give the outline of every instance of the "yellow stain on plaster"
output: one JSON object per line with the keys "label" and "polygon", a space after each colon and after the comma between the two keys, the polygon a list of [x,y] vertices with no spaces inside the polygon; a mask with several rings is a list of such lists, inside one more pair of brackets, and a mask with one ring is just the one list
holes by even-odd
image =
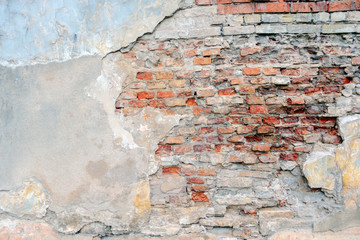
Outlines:
{"label": "yellow stain on plaster", "polygon": [[40,184],[29,181],[25,181],[22,189],[14,193],[4,194],[1,198],[0,206],[8,210],[13,209],[17,211],[28,212],[34,211],[38,207],[42,207],[37,205],[44,204],[46,197]]}
{"label": "yellow stain on plaster", "polygon": [[136,213],[139,215],[141,215],[149,211],[151,206],[150,205],[150,187],[147,181],[142,181],[139,185],[136,190],[136,194],[135,198],[133,202],[136,208]]}
{"label": "yellow stain on plaster", "polygon": [[341,147],[336,150],[336,160],[338,164],[343,175],[343,183],[344,191],[348,191],[352,189],[358,189],[360,186],[360,170],[358,161],[360,162],[360,138],[354,138],[349,140]]}

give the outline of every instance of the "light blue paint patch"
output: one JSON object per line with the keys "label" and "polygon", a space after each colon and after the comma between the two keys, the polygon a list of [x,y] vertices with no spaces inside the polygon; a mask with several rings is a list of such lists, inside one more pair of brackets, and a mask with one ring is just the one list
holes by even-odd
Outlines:
{"label": "light blue paint patch", "polygon": [[152,15],[159,15],[161,12],[161,7],[156,7],[158,8],[148,8],[146,11],[146,16],[148,17]]}
{"label": "light blue paint patch", "polygon": [[360,168],[360,155],[359,155],[357,160],[355,162],[355,166],[359,168]]}
{"label": "light blue paint patch", "polygon": [[27,0],[0,0],[0,62],[15,63],[15,64],[29,62],[40,58],[45,60],[67,60],[66,56],[72,58],[74,53],[79,54],[83,53],[94,52],[97,47],[99,40],[112,44],[114,34],[129,28],[125,25],[132,21],[146,21],[145,17],[153,15],[162,15],[163,6],[151,7],[158,0],[89,0],[85,1],[77,0],[49,0],[45,1]]}

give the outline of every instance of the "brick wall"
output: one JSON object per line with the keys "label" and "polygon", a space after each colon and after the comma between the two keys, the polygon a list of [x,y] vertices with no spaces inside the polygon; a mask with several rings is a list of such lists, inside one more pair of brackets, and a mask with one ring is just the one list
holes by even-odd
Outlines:
{"label": "brick wall", "polygon": [[[225,237],[252,238],[261,238],[284,228],[311,227],[314,221],[341,207],[343,203],[332,196],[308,187],[301,171],[302,164],[316,142],[337,145],[343,142],[337,127],[337,117],[360,113],[359,96],[359,42],[360,1],[262,1],[240,0],[196,0],[194,6],[180,11],[160,24],[154,33],[143,36],[124,57],[137,69],[136,79],[122,91],[116,103],[116,110],[130,116],[146,107],[162,109],[164,113],[181,115],[182,121],[157,145],[156,162],[161,168],[151,177],[153,211],[149,225],[155,235],[173,235],[183,233],[207,233]],[[163,215],[164,208],[174,212],[164,214],[174,217],[164,223],[156,223],[156,218]],[[195,220],[181,220],[186,214],[191,215]],[[197,207],[196,213],[188,212],[192,207]],[[173,232],[164,231],[176,226]]]}

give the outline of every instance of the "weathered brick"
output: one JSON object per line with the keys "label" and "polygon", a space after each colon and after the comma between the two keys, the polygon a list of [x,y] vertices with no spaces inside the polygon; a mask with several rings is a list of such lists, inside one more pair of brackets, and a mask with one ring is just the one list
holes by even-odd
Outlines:
{"label": "weathered brick", "polygon": [[189,152],[191,151],[191,147],[188,145],[175,145],[173,146],[174,152],[175,153],[184,153]]}
{"label": "weathered brick", "polygon": [[196,4],[199,5],[211,5],[212,4],[212,0],[196,0]]}
{"label": "weathered brick", "polygon": [[192,192],[192,200],[196,202],[209,202],[209,200],[207,196],[202,192]]}
{"label": "weathered brick", "polygon": [[352,64],[355,65],[360,65],[360,57],[353,57],[352,60]]}
{"label": "weathered brick", "polygon": [[264,103],[264,99],[263,101],[262,97],[258,96],[250,96],[246,98],[246,100],[247,104],[252,105],[263,105]]}
{"label": "weathered brick", "polygon": [[215,174],[215,169],[199,169],[198,171],[198,175],[205,176],[214,176]]}
{"label": "weathered brick", "polygon": [[243,48],[242,48],[240,52],[241,56],[245,56],[250,55],[257,53],[261,52],[259,51],[261,50],[257,47],[245,47]]}
{"label": "weathered brick", "polygon": [[234,135],[232,136],[228,138],[227,137],[227,141],[233,143],[237,143],[244,142],[244,136],[238,135]]}
{"label": "weathered brick", "polygon": [[272,126],[259,126],[257,129],[257,133],[261,134],[268,133],[273,133],[275,130],[276,129]]}
{"label": "weathered brick", "polygon": [[247,95],[254,94],[255,92],[255,88],[251,86],[240,86],[238,90],[239,94],[243,95]]}
{"label": "weathered brick", "polygon": [[290,8],[289,3],[283,2],[275,2],[271,3],[255,3],[255,12],[258,13],[273,13],[286,12],[290,12]]}
{"label": "weathered brick", "polygon": [[172,72],[157,72],[156,74],[156,78],[157,80],[168,79],[173,79],[174,75]]}
{"label": "weathered brick", "polygon": [[253,4],[249,3],[243,3],[245,4],[233,5],[219,5],[218,8],[218,13],[221,14],[240,14],[249,13],[253,13],[254,9],[254,8]]}
{"label": "weathered brick", "polygon": [[264,144],[256,144],[252,146],[252,150],[255,151],[266,152],[270,151],[270,145]]}
{"label": "weathered brick", "polygon": [[186,101],[188,100],[183,98],[180,98],[176,99],[167,99],[166,101],[166,105],[170,107],[182,106],[186,106]]}
{"label": "weathered brick", "polygon": [[261,68],[243,68],[243,73],[244,75],[253,76],[259,75],[261,72]]}
{"label": "weathered brick", "polygon": [[158,91],[157,94],[157,98],[171,98],[175,96],[175,93],[172,91]]}
{"label": "weathered brick", "polygon": [[202,57],[204,58],[195,58],[193,61],[194,64],[197,65],[207,65],[211,64],[211,58],[207,57]]}
{"label": "weathered brick", "polygon": [[220,48],[214,48],[212,49],[207,49],[203,50],[203,56],[213,56],[220,55]]}
{"label": "weathered brick", "polygon": [[250,106],[250,113],[261,114],[267,114],[267,106]]}
{"label": "weathered brick", "polygon": [[222,89],[218,90],[218,94],[219,96],[226,95],[233,95],[237,92],[235,92],[235,88],[225,88],[227,89]]}
{"label": "weathered brick", "polygon": [[163,175],[166,174],[180,174],[180,170],[179,167],[163,167],[162,169],[162,173]]}
{"label": "weathered brick", "polygon": [[137,79],[146,80],[152,80],[153,78],[153,76],[151,72],[139,72],[136,77]]}
{"label": "weathered brick", "polygon": [[329,2],[329,10],[330,12],[339,11],[360,10],[360,2],[357,0],[341,0],[339,1],[333,1]]}
{"label": "weathered brick", "polygon": [[291,3],[291,12],[318,12],[327,11],[327,2],[323,1],[318,1],[320,2],[295,2]]}

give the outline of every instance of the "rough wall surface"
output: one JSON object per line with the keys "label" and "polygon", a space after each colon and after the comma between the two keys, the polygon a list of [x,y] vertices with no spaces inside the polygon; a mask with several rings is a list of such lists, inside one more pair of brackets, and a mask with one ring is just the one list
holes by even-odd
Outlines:
{"label": "rough wall surface", "polygon": [[[137,27],[138,22],[99,27],[97,32],[91,28],[84,31],[94,39],[122,34],[129,37],[111,39],[111,44],[92,52],[106,57],[84,57],[66,62],[11,68],[1,66],[0,152],[1,156],[0,177],[0,239],[11,239],[303,239],[360,239],[360,73],[360,1],[299,1],[197,0],[193,1],[163,1],[120,1],[120,11],[131,17],[129,4],[140,4],[134,14],[141,24],[150,22],[146,30]],[[46,56],[37,53],[15,58],[5,51],[0,57],[8,64],[65,60],[53,54],[70,46],[62,42],[60,50],[46,51]],[[148,15],[141,15],[152,3],[164,7],[159,15],[155,10]],[[106,12],[110,2],[97,3],[96,13]],[[121,51],[108,53],[116,48],[125,47],[136,39],[135,43]],[[85,47],[94,49],[94,42],[86,42]],[[88,55],[85,51],[68,57]],[[162,21],[164,17],[176,11],[174,15]],[[152,33],[141,35],[157,26]],[[20,52],[13,50],[8,52],[15,55]],[[92,18],[84,15],[85,22]]]}

